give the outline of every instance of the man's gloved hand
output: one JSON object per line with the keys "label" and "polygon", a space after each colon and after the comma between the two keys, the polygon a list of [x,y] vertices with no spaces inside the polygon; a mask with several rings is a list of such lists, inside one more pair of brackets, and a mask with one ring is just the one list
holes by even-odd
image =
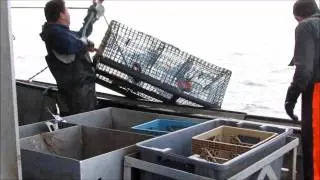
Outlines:
{"label": "man's gloved hand", "polygon": [[294,114],[294,109],[296,102],[294,102],[286,101],[285,104],[285,109],[287,114],[292,120],[297,121],[298,121],[298,117]]}
{"label": "man's gloved hand", "polygon": [[298,121],[298,117],[295,115],[294,114],[294,109],[298,98],[300,94],[300,91],[291,84],[289,88],[288,89],[285,102],[285,108],[286,112],[291,119],[295,121]]}
{"label": "man's gloved hand", "polygon": [[88,41],[88,46],[87,44],[88,49],[94,49],[95,46],[93,41],[89,40]]}
{"label": "man's gloved hand", "polygon": [[96,8],[96,13],[97,11],[96,16],[97,20],[98,19],[103,16],[105,11],[104,7],[101,3],[97,3]]}
{"label": "man's gloved hand", "polygon": [[104,15],[105,10],[103,4],[102,6],[102,2],[98,2],[98,3],[94,1],[92,5],[90,6],[88,10],[88,14],[94,13],[95,17],[94,21],[98,20],[100,17]]}
{"label": "man's gloved hand", "polygon": [[88,40],[88,45],[87,45],[89,53],[90,52],[95,52],[96,51],[94,43],[92,41]]}
{"label": "man's gloved hand", "polygon": [[94,51],[95,48],[93,47],[95,46],[93,42],[85,37],[82,37],[81,40],[90,52]]}

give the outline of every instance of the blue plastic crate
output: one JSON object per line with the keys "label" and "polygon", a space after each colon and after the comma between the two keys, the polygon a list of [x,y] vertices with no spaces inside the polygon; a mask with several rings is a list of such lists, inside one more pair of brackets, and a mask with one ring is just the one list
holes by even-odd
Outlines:
{"label": "blue plastic crate", "polygon": [[162,119],[156,119],[149,122],[132,127],[133,130],[139,133],[149,134],[157,136],[162,135],[179,130],[185,128],[186,128],[197,124],[199,124],[191,121],[180,120]]}

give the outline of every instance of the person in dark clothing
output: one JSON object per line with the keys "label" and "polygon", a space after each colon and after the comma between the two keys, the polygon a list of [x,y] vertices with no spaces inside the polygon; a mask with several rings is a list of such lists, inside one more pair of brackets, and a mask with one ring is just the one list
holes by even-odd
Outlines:
{"label": "person in dark clothing", "polygon": [[309,0],[299,0],[294,3],[293,12],[295,18],[299,23],[296,28],[295,33],[295,42],[294,57],[289,65],[295,65],[296,67],[292,82],[287,91],[285,102],[285,110],[291,119],[298,120],[297,116],[293,113],[295,105],[300,94],[302,94],[302,119],[301,121],[303,158],[304,176],[304,180],[320,180],[320,11],[315,1]]}
{"label": "person in dark clothing", "polygon": [[[96,105],[95,78],[95,69],[92,63],[88,51],[92,52],[94,49],[94,44],[86,38],[91,34],[93,24],[98,18],[97,12],[95,8],[96,3],[90,7],[88,11],[88,15],[85,17],[83,26],[78,33],[69,29],[70,21],[70,16],[67,8],[66,8],[64,0],[50,0],[46,5],[44,9],[45,15],[47,21],[43,26],[40,36],[45,43],[47,51],[46,62],[57,83],[58,91],[58,103],[60,110],[62,116],[69,115],[94,110]],[[92,13],[94,14],[93,18],[90,19]]]}

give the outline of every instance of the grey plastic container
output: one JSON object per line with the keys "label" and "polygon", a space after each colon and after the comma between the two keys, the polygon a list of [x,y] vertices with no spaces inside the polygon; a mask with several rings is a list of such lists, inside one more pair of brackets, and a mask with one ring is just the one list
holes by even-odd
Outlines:
{"label": "grey plastic container", "polygon": [[122,179],[123,169],[123,160],[125,155],[137,152],[136,143],[152,137],[150,136],[132,133],[113,130],[95,128],[78,126],[71,127],[52,132],[20,139],[21,151],[21,155],[23,175],[23,179],[57,179],[62,180],[66,179],[93,180],[97,180]]}
{"label": "grey plastic container", "polygon": [[[261,159],[277,149],[285,145],[286,137],[292,134],[292,130],[290,128],[268,125],[270,124],[255,123],[239,120],[216,119],[178,131],[163,136],[137,143],[142,161],[143,160],[186,171],[200,175],[220,180],[226,179],[239,172],[255,162]],[[188,157],[192,155],[192,137],[220,126],[225,125],[252,129],[278,133],[279,135],[255,148],[244,153],[222,164],[203,162],[188,158]],[[280,176],[283,158],[279,158],[276,162],[272,163],[272,167],[277,170],[276,174],[280,179]],[[143,179],[160,179],[162,178],[148,174],[142,174]],[[251,179],[255,179],[254,175],[249,178]]]}
{"label": "grey plastic container", "polygon": [[[204,122],[209,120],[203,119],[189,118],[181,116],[176,116],[163,114],[146,112],[140,111],[136,111],[127,109],[117,108],[109,107],[111,108],[106,108],[93,111],[87,112],[65,117],[64,118],[68,123],[61,126],[61,128],[72,126],[72,124],[81,125],[92,127],[112,129],[120,130],[125,131],[129,131],[134,132],[131,127],[141,124],[157,119],[162,118],[180,120],[187,120],[193,122],[199,123]],[[45,122],[41,122],[32,124],[19,127],[20,137],[21,138],[36,135],[42,133],[48,132],[48,129],[44,123]]]}

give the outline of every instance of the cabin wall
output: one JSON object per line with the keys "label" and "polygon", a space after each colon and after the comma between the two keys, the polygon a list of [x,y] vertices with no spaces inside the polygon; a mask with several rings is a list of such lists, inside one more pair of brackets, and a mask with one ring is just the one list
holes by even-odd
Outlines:
{"label": "cabin wall", "polygon": [[17,100],[18,108],[19,126],[24,125],[42,121],[50,119],[52,119],[51,115],[48,113],[47,108],[48,107],[52,110],[55,106],[55,99],[47,95],[43,94],[44,90],[43,88],[39,88],[30,86],[26,86],[21,84],[17,84]]}

